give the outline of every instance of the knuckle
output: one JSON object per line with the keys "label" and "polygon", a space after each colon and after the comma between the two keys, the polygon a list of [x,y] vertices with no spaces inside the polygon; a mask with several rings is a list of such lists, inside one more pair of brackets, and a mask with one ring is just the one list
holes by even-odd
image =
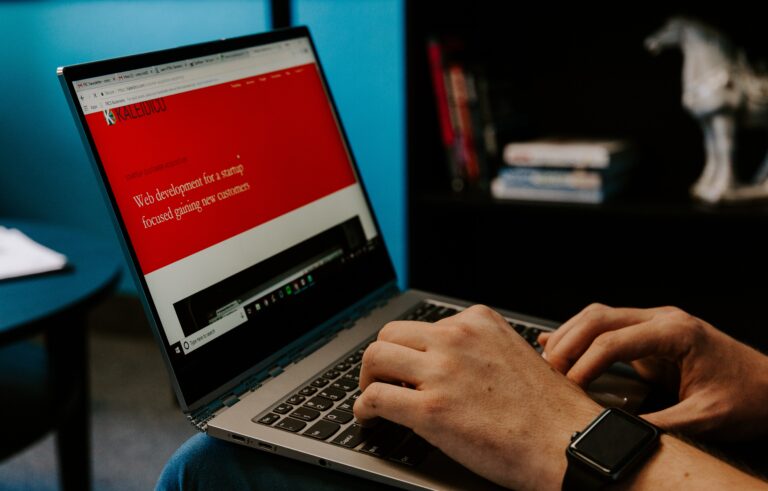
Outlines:
{"label": "knuckle", "polygon": [[598,302],[594,302],[585,307],[583,311],[585,313],[590,313],[603,311],[609,308],[609,307],[604,304]]}
{"label": "knuckle", "polygon": [[663,306],[658,309],[662,314],[666,314],[685,313],[681,309],[675,306],[667,305]]}
{"label": "knuckle", "polygon": [[482,304],[476,304],[466,309],[466,312],[479,316],[484,317],[492,317],[496,314],[494,310],[487,306]]}
{"label": "knuckle", "polygon": [[421,412],[424,418],[428,420],[437,419],[444,413],[447,408],[447,405],[444,397],[440,396],[439,394],[431,393],[423,398],[421,406]]}
{"label": "knuckle", "polygon": [[381,351],[382,345],[380,341],[375,341],[368,346],[363,354],[362,361],[362,365],[369,368],[375,367],[376,361],[380,355]]}
{"label": "knuckle", "polygon": [[376,409],[376,408],[380,399],[380,388],[378,384],[371,384],[364,390],[355,403],[355,408],[367,412],[372,409]]}
{"label": "knuckle", "polygon": [[377,340],[380,341],[388,339],[392,331],[397,328],[398,321],[392,321],[394,322],[389,322],[382,327],[377,336]]}
{"label": "knuckle", "polygon": [[457,320],[448,324],[447,324],[443,330],[442,335],[443,340],[451,347],[459,346],[465,342],[474,335],[474,330],[472,324],[461,320]]}
{"label": "knuckle", "polygon": [[609,351],[615,346],[616,342],[616,336],[615,332],[610,332],[610,331],[601,334],[595,338],[593,342],[593,346],[602,351]]}
{"label": "knuckle", "polygon": [[680,326],[681,335],[684,345],[690,346],[698,343],[705,335],[704,325],[700,320],[688,314],[685,314],[674,321]]}
{"label": "knuckle", "polygon": [[452,357],[444,356],[435,359],[433,363],[434,364],[435,372],[438,374],[452,376],[460,371],[459,363]]}
{"label": "knuckle", "polygon": [[603,321],[605,317],[605,313],[603,309],[594,309],[585,312],[584,316],[582,321],[584,325],[589,326],[599,325]]}

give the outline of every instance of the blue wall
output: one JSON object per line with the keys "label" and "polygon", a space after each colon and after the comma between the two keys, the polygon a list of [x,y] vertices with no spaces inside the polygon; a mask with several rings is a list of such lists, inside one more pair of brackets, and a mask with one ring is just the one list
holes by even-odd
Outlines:
{"label": "blue wall", "polygon": [[404,0],[293,0],[293,23],[308,25],[311,31],[371,200],[402,286],[407,282],[406,246],[405,99]]}
{"label": "blue wall", "polygon": [[[107,212],[54,71],[57,66],[262,31],[269,27],[269,4],[263,0],[237,0],[93,1],[0,2],[0,108],[0,215],[44,220],[77,226],[96,233],[117,244]],[[295,22],[310,25],[359,164],[402,283],[405,277],[404,146],[404,94],[403,79],[402,0],[315,0],[294,2]],[[121,288],[126,291],[134,289],[127,273]]]}

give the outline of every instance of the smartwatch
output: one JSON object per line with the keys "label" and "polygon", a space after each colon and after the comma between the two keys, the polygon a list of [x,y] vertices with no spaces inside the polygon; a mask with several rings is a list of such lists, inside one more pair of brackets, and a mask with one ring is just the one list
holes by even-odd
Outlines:
{"label": "smartwatch", "polygon": [[582,431],[574,433],[566,450],[566,455],[568,463],[562,486],[562,491],[589,490],[597,490],[620,481],[626,476],[640,463],[647,459],[658,446],[661,430],[655,426],[618,408],[607,408]]}

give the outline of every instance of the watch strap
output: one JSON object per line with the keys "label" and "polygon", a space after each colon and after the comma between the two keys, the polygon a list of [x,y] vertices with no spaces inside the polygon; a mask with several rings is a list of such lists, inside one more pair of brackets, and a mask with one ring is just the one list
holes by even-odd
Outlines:
{"label": "watch strap", "polygon": [[603,489],[608,483],[604,479],[597,475],[592,470],[585,467],[578,462],[569,458],[568,466],[564,476],[561,491],[587,491]]}

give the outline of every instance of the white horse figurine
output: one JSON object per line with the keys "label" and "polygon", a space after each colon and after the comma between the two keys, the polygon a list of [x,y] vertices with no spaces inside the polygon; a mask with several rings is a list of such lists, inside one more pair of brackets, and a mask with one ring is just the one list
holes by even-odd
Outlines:
{"label": "white horse figurine", "polygon": [[683,54],[683,105],[699,122],[703,131],[706,150],[706,161],[703,172],[691,189],[693,196],[706,202],[737,201],[748,199],[768,198],[768,154],[751,182],[747,184],[738,183],[735,177],[733,163],[736,124],[768,126],[768,77],[759,75],[748,63],[743,51],[734,47],[730,41],[714,29],[700,22],[680,17],[673,17],[659,30],[645,40],[646,48],[655,54],[668,47],[679,47]]}

